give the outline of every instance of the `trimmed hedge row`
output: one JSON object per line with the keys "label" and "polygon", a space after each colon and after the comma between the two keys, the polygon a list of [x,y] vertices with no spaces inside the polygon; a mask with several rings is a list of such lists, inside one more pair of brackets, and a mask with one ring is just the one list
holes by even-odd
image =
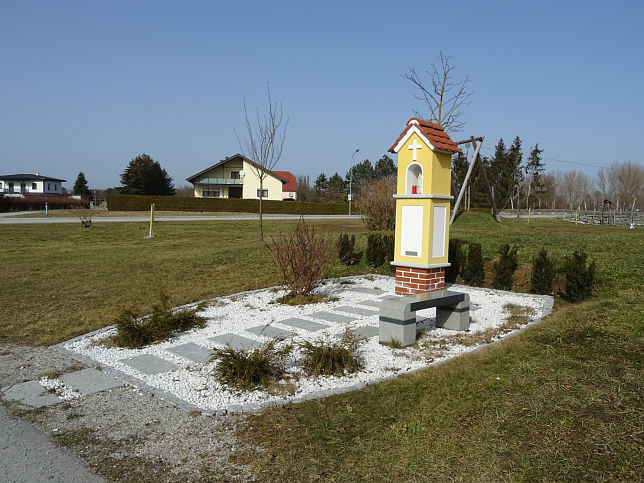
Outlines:
{"label": "trimmed hedge row", "polygon": [[[155,196],[126,195],[108,194],[106,198],[108,210],[115,211],[143,211],[148,210],[153,202],[156,210],[169,211],[233,212],[259,213],[259,200],[214,198]],[[347,214],[349,204],[337,202],[327,202],[321,203],[297,201],[293,202],[283,201],[263,200],[262,205],[264,214]]]}
{"label": "trimmed hedge row", "polygon": [[45,202],[48,202],[48,209],[68,209],[89,208],[90,203],[89,200],[79,200],[67,197],[49,196],[28,196],[23,198],[17,197],[0,197],[0,212],[24,211],[45,210]]}

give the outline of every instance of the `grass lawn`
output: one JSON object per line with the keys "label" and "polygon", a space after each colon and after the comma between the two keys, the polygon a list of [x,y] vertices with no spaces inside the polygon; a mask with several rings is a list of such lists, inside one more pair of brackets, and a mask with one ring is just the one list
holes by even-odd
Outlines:
{"label": "grass lawn", "polygon": [[[262,480],[463,480],[640,480],[643,473],[642,363],[644,320],[642,281],[644,277],[644,238],[641,231],[609,226],[581,226],[555,220],[505,220],[500,227],[488,215],[474,214],[460,217],[451,231],[452,238],[481,242],[486,263],[486,286],[492,283],[491,263],[502,243],[517,243],[520,261],[514,289],[527,291],[532,257],[544,246],[558,261],[576,249],[584,249],[597,263],[597,285],[593,299],[575,306],[557,299],[554,314],[539,325],[517,336],[451,362],[415,374],[339,396],[261,412],[248,418],[238,437],[256,447],[252,454],[237,454]],[[175,305],[279,283],[279,276],[257,234],[257,222],[164,223],[156,225],[154,240],[144,240],[147,224],[96,224],[84,232],[76,225],[0,225],[0,340],[32,344],[52,344],[110,324],[122,305],[142,311],[152,306],[160,286],[169,292]],[[350,220],[321,221],[332,233],[357,233],[359,248],[364,249],[367,237],[362,222]],[[264,226],[268,236],[294,228],[295,222],[267,221]],[[353,267],[336,267],[335,276],[372,272],[363,262]]]}

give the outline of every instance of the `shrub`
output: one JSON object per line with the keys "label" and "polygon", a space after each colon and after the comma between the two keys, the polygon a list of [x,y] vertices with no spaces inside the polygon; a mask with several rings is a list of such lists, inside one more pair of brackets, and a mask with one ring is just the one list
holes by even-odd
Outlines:
{"label": "shrub", "polygon": [[332,239],[323,232],[317,233],[314,224],[310,228],[301,216],[297,226],[291,235],[280,234],[278,238],[271,237],[271,242],[267,245],[275,262],[282,274],[283,283],[288,287],[291,296],[309,295],[329,274],[333,268],[333,260],[335,256],[331,248]]}
{"label": "shrub", "polygon": [[221,349],[214,349],[213,355],[209,361],[218,361],[212,373],[218,382],[238,389],[251,390],[257,388],[267,388],[284,376],[287,359],[292,350],[292,345],[287,345],[279,349],[275,347],[278,341],[272,340],[258,348],[247,351],[227,346]]}
{"label": "shrub", "polygon": [[457,278],[466,262],[464,250],[463,251],[464,242],[459,239],[450,239],[448,249],[448,261],[451,265],[445,269],[445,281],[448,283],[455,283]]}
{"label": "shrub", "polygon": [[497,289],[506,290],[511,290],[512,286],[512,281],[514,273],[518,265],[517,247],[506,244],[501,246],[499,253],[499,259],[494,264],[494,268],[495,272],[493,282],[493,287]]}
{"label": "shrub", "polygon": [[531,293],[542,294],[551,294],[553,289],[554,273],[554,267],[552,262],[549,257],[545,248],[542,248],[534,259],[532,264],[531,285]]}
{"label": "shrub", "polygon": [[468,253],[465,267],[462,274],[465,283],[472,286],[481,286],[484,280],[483,261],[481,249],[481,245],[477,243],[470,243],[468,249]]}
{"label": "shrub", "polygon": [[341,262],[347,265],[353,265],[359,262],[362,256],[362,252],[355,252],[355,235],[353,235],[349,238],[348,234],[341,234],[338,239],[336,244],[338,251],[338,256]]}
{"label": "shrub", "polygon": [[363,216],[363,221],[369,230],[377,231],[384,230],[393,230],[395,226],[395,200],[393,196],[396,191],[396,179],[392,177],[364,183],[357,204],[359,210]]}
{"label": "shrub", "polygon": [[366,258],[368,263],[374,267],[378,267],[393,260],[394,250],[394,235],[389,233],[369,233],[367,240]]}
{"label": "shrub", "polygon": [[22,211],[41,210],[45,210],[45,203],[47,203],[49,209],[66,209],[89,208],[90,204],[89,200],[78,200],[73,198],[62,196],[27,196],[23,198],[15,197],[6,197],[0,196],[0,212]]}
{"label": "shrub", "polygon": [[170,306],[169,298],[166,293],[160,292],[159,301],[153,308],[153,312],[148,316],[142,317],[130,309],[124,309],[115,322],[118,333],[111,340],[120,347],[139,348],[165,340],[177,332],[182,332],[196,327],[203,328],[206,324],[206,319],[196,314],[205,308],[205,304],[200,304],[192,309],[173,310]]}
{"label": "shrub", "polygon": [[347,329],[341,339],[335,342],[320,340],[313,342],[306,341],[300,344],[300,348],[303,354],[303,367],[305,372],[310,375],[320,376],[321,375],[341,375],[356,372],[363,368],[363,362],[358,352],[358,345],[360,340]]}
{"label": "shrub", "polygon": [[566,258],[564,264],[564,274],[565,278],[564,291],[564,297],[572,302],[579,302],[590,298],[595,279],[595,274],[596,266],[593,260],[588,266],[586,265],[587,255],[584,251],[574,251],[572,255]]}

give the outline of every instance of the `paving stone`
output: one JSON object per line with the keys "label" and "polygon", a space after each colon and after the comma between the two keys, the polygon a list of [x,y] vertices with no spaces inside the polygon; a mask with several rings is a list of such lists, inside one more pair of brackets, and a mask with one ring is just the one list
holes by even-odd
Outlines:
{"label": "paving stone", "polygon": [[334,307],[334,311],[346,312],[364,316],[370,316],[378,314],[379,312],[378,310],[362,308],[359,307],[347,306]]}
{"label": "paving stone", "polygon": [[178,369],[177,365],[154,355],[146,354],[127,359],[122,359],[121,362],[143,373],[152,375],[172,371]]}
{"label": "paving stone", "polygon": [[271,326],[261,325],[259,326],[253,327],[246,329],[248,331],[257,335],[261,335],[267,337],[278,339],[287,339],[292,337],[296,335],[294,332]]}
{"label": "paving stone", "polygon": [[385,291],[380,289],[375,288],[361,287],[350,287],[345,290],[348,290],[361,293],[363,293],[376,295],[380,295],[385,293]]}
{"label": "paving stone", "polygon": [[358,302],[359,305],[363,305],[368,306],[379,308],[381,304],[381,301],[377,300],[366,300]]}
{"label": "paving stone", "polygon": [[378,327],[368,325],[351,330],[351,332],[355,337],[362,338],[370,338],[378,335],[379,331]]}
{"label": "paving stone", "polygon": [[83,395],[88,395],[112,389],[123,386],[123,383],[100,371],[92,368],[88,368],[82,370],[62,375],[59,379],[63,382]]}
{"label": "paving stone", "polygon": [[302,329],[313,332],[329,327],[327,325],[312,321],[299,318],[290,318],[283,320],[277,322],[283,324]]}
{"label": "paving stone", "polygon": [[204,363],[210,358],[212,354],[211,350],[197,344],[192,342],[172,347],[167,349],[168,351],[185,358],[193,362],[198,363]]}
{"label": "paving stone", "polygon": [[355,317],[350,317],[330,312],[324,311],[319,311],[307,315],[310,317],[324,320],[337,323],[348,323],[358,319]]}
{"label": "paving stone", "polygon": [[37,408],[54,405],[62,401],[57,395],[51,393],[39,383],[36,381],[28,381],[11,387],[4,392],[3,396],[4,400],[16,402],[22,405]]}
{"label": "paving stone", "polygon": [[250,339],[234,333],[225,334],[209,338],[209,339],[217,344],[226,345],[230,345],[232,348],[240,350],[249,350],[258,347],[260,344],[255,340]]}

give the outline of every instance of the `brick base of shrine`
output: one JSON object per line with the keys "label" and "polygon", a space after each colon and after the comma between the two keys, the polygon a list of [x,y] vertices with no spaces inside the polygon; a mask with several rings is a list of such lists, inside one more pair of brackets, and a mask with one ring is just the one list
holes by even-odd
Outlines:
{"label": "brick base of shrine", "polygon": [[445,267],[427,269],[421,268],[404,267],[396,266],[395,290],[395,294],[403,296],[440,290],[445,289]]}

